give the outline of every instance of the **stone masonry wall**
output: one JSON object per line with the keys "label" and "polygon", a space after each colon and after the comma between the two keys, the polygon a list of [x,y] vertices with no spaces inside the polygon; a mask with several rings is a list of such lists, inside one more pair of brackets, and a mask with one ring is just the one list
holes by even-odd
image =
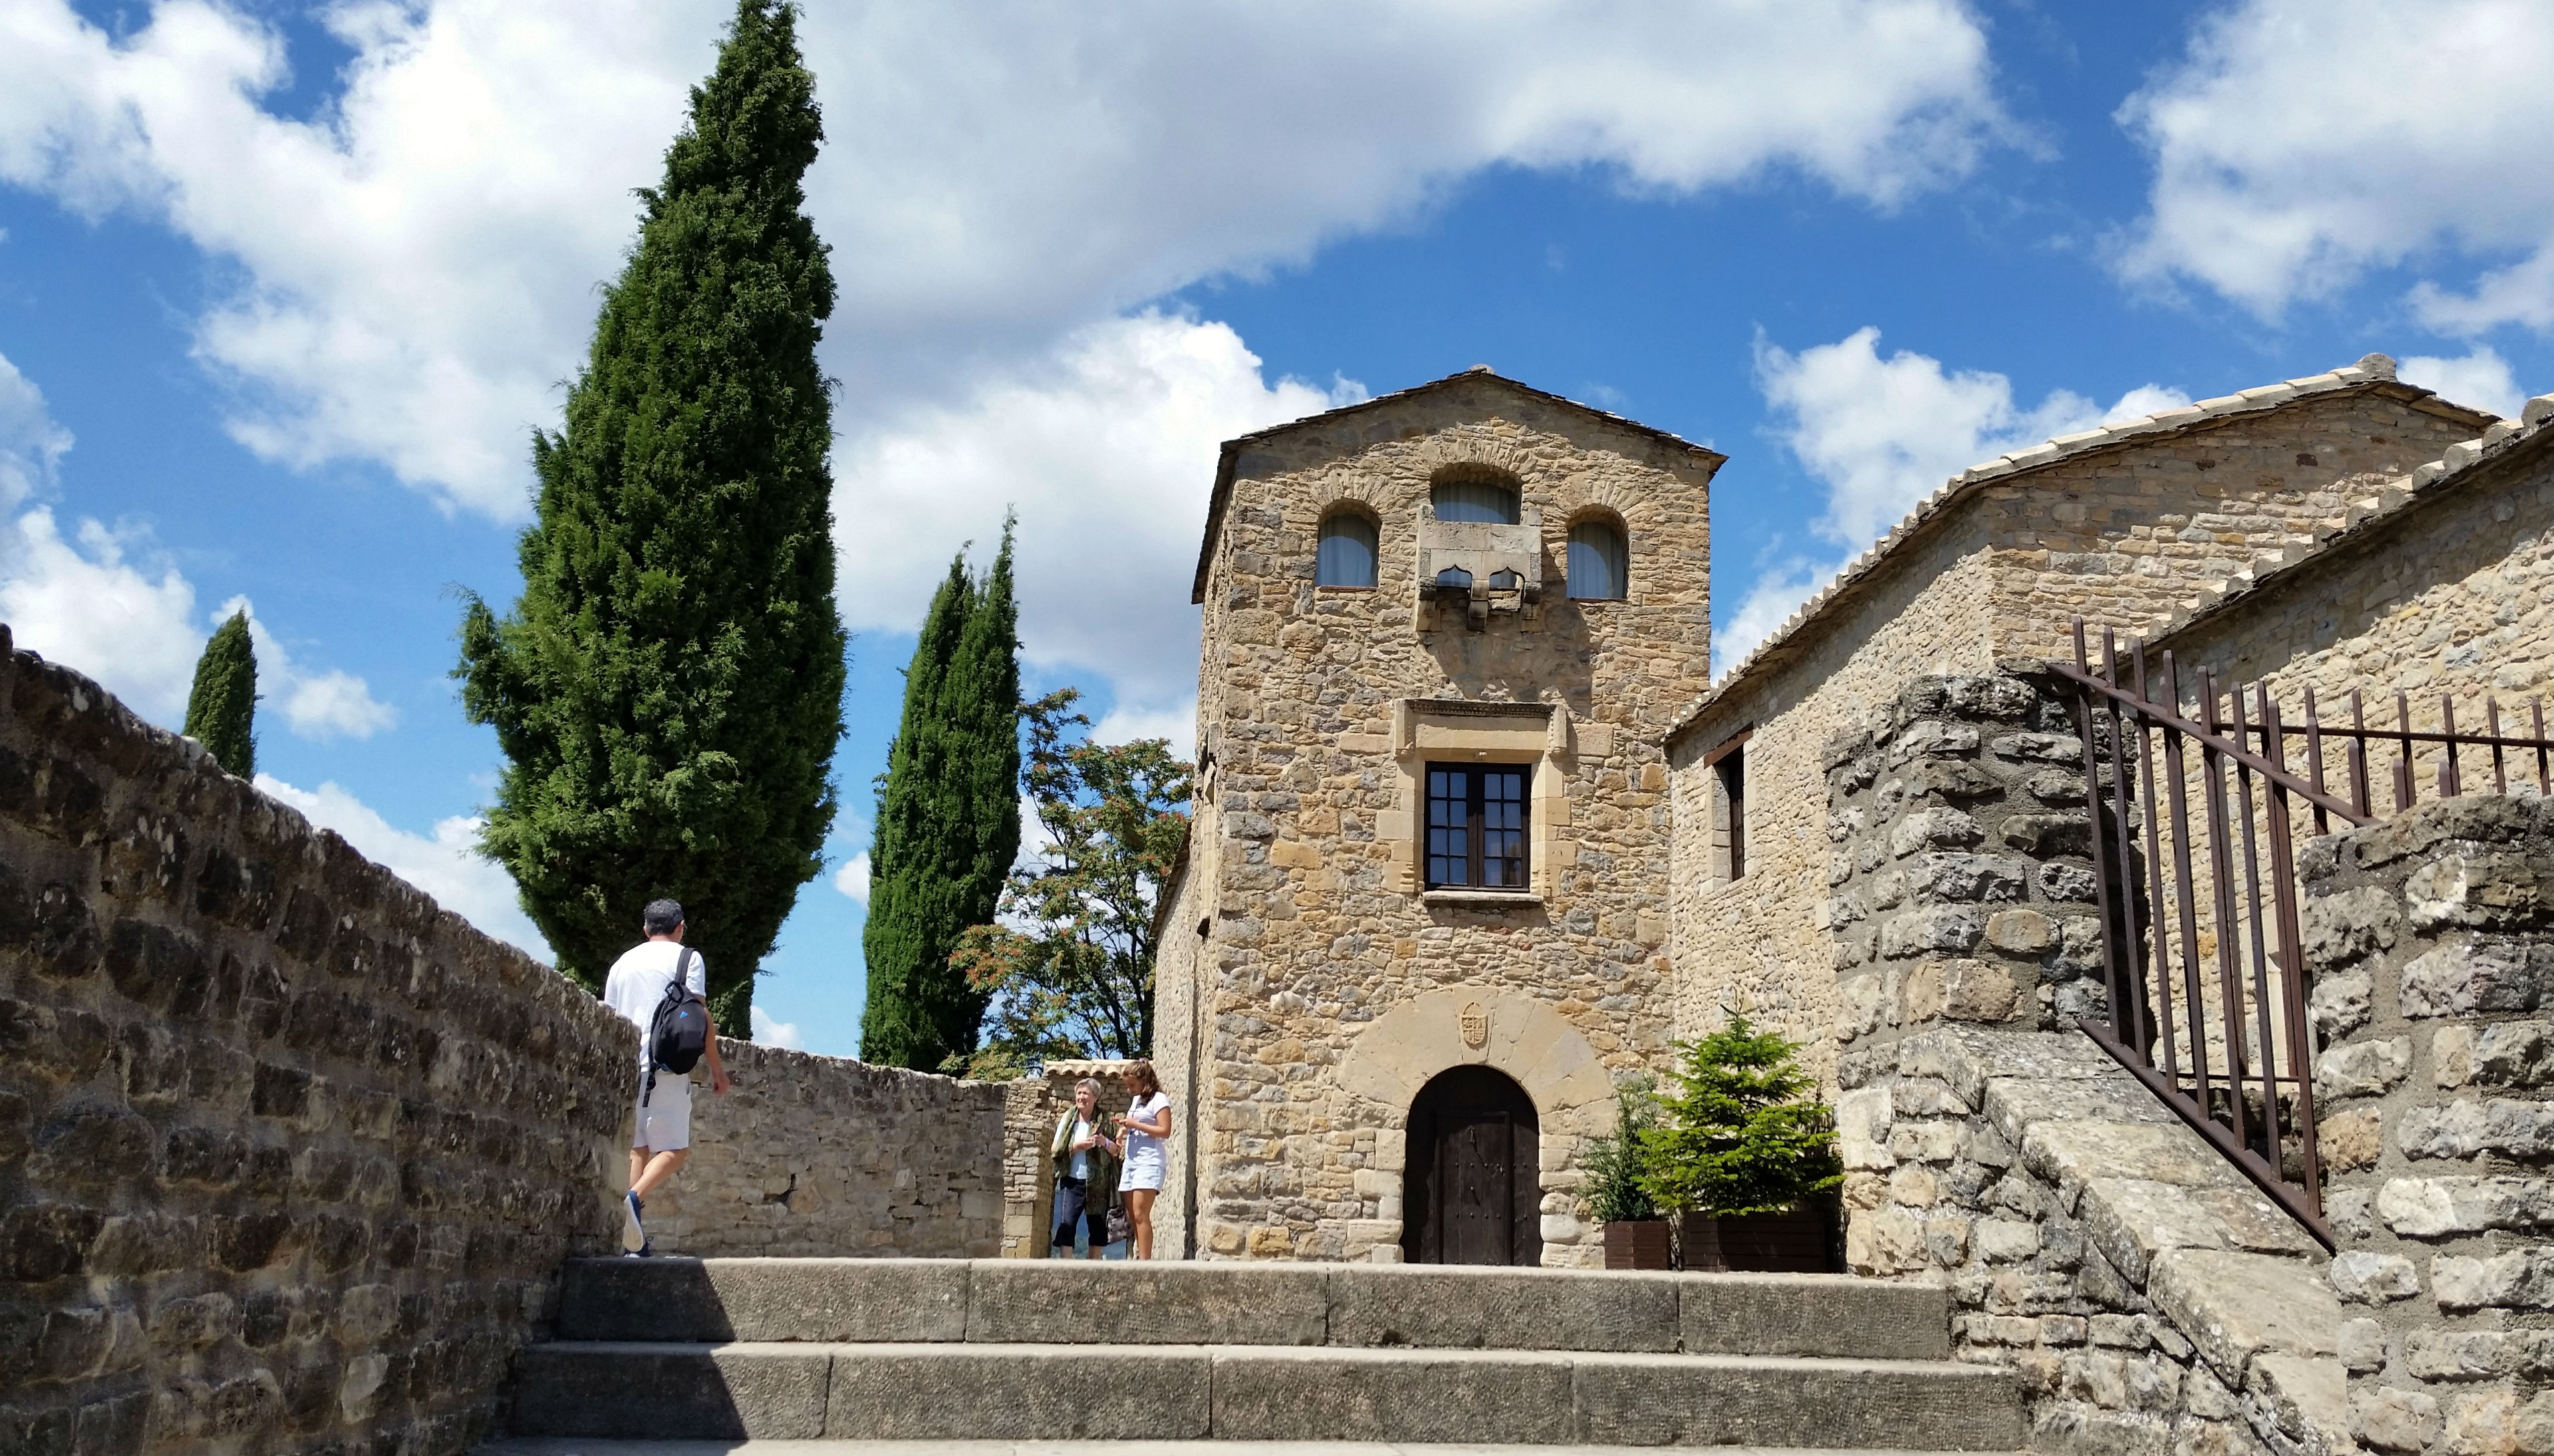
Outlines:
{"label": "stone masonry wall", "polygon": [[1912,682],[1867,728],[1832,740],[1825,755],[1830,805],[1825,894],[1811,917],[1830,936],[1840,1011],[1831,1036],[1847,1053],[1942,1021],[2049,1031],[2103,1005],[2101,941],[2080,746],[2067,703],[2049,678],[2010,671],[1992,676],[1924,677]]}
{"label": "stone masonry wall", "polygon": [[[1053,1136],[1060,1117],[1073,1103],[1074,1083],[1086,1076],[1101,1082],[1097,1108],[1103,1118],[1125,1111],[1131,1099],[1123,1074],[1128,1063],[1120,1061],[1059,1061],[1045,1064],[1039,1075],[1007,1083],[1002,1131],[1003,1222],[999,1253],[1002,1258],[1049,1258],[1054,1204]],[[1157,1258],[1181,1258],[1180,1229],[1162,1206],[1168,1193],[1156,1202],[1155,1231]]]}
{"label": "stone masonry wall", "polygon": [[[1398,1247],[1405,1101],[1382,1105],[1341,1080],[1364,1038],[1430,1031],[1410,1046],[1450,1065],[1464,1045],[1390,1013],[1455,987],[1489,1007],[1502,995],[1530,999],[1615,1068],[1656,1065],[1669,1052],[1667,728],[1708,682],[1708,481],[1718,457],[1486,376],[1469,376],[1241,441],[1204,583],[1198,823],[1202,917],[1214,922],[1202,949],[1198,1233],[1205,1257],[1372,1258]],[[1430,726],[1406,733],[1398,701],[1527,704],[1484,760],[1534,762],[1535,891],[1491,901],[1426,896],[1411,879]],[[1418,601],[1417,543],[1433,478],[1445,471],[1490,472],[1518,484],[1546,590],[1539,606],[1499,598],[1481,629]],[[1619,523],[1629,538],[1630,594],[1621,601],[1569,601],[1562,591],[1568,524],[1590,516]],[[1541,1143],[1547,1263],[1594,1257],[1574,1216],[1577,1131],[1548,1109]],[[1320,520],[1334,508],[1365,512],[1379,525],[1379,584],[1372,592],[1317,588],[1313,577]],[[1541,1108],[1556,1109],[1557,1086],[1526,1086]]]}
{"label": "stone masonry wall", "polygon": [[2311,1239],[2073,1026],[2104,1003],[2081,751],[2065,696],[2051,675],[2011,670],[1991,676],[1918,678],[1862,730],[1839,737],[1828,750],[1833,853],[1818,919],[1832,934],[1840,993],[1837,1123],[1847,1168],[1848,1261],[1858,1274],[1948,1283],[1960,1358],[2016,1365],[2030,1395],[2037,1449],[2092,1452],[2326,1452],[2347,1449],[2334,1306]]}
{"label": "stone masonry wall", "polygon": [[2500,694],[2512,731],[2529,731],[2513,698],[2554,688],[2554,395],[2528,406],[2537,422],[2524,433],[2487,432],[2473,462],[2441,480],[2391,483],[2383,508],[2330,543],[2326,550],[2240,593],[2152,643],[2190,667],[2207,666],[2226,682],[2268,681],[2294,714],[2305,688],[2316,691],[2328,722],[2342,717],[2342,697],[2355,687],[2367,695],[2380,723],[2393,722],[2385,697],[2398,690],[2413,695],[2419,722],[2433,726],[2440,694],[2456,696],[2461,726],[2480,728],[2486,695]]}
{"label": "stone masonry wall", "polygon": [[2071,658],[2071,617],[2143,633],[2208,585],[2228,581],[2264,555],[2304,548],[2345,520],[2356,504],[2491,421],[2406,386],[2386,382],[2301,399],[2271,410],[2229,415],[2173,436],[2095,453],[2024,483],[1989,488],[1982,508],[1995,544],[1995,638],[2000,655]]}
{"label": "stone masonry wall", "polygon": [[2346,1312],[2339,1345],[2350,1370],[2351,1426],[2365,1449],[2393,1453],[2554,1453],[2554,802],[2474,796],[2421,807],[2394,821],[2314,841],[2302,856],[2307,950],[2318,973],[2313,1012],[2329,1043],[2316,1068],[2320,1145],[2331,1173],[2327,1203],[2342,1245],[2329,1274]]}
{"label": "stone masonry wall", "polygon": [[[2232,413],[2042,463],[1954,499],[1915,537],[1890,543],[1877,568],[1717,687],[1676,734],[1675,951],[1680,1035],[1696,1035],[1732,1008],[1821,1046],[1839,1010],[1823,955],[1829,941],[1810,917],[1828,861],[1821,751],[1921,675],[1990,672],[2001,661],[2071,657],[2071,617],[2135,633],[2272,551],[2305,549],[2397,476],[2479,428],[2485,418],[2383,379],[2369,385]],[[1748,873],[1733,882],[1717,873],[1711,839],[1713,786],[1702,755],[1735,733],[1748,729]]]}
{"label": "stone masonry wall", "polygon": [[2341,1312],[2323,1277],[2320,1247],[2080,1032],[2013,1032],[1953,1024],[1855,1049],[1839,1063],[1838,1130],[1847,1170],[1848,1263],[1860,1275],[1945,1284],[1952,1296],[1955,1358],[2014,1366],[2026,1392],[2035,1451],[2131,1456],[2347,1452],[2343,1370],[2335,1354]]}
{"label": "stone masonry wall", "polygon": [[561,1260],[610,1247],[609,1189],[621,1176],[629,1026],[550,969],[484,935],[175,737],[143,723],[88,680],[8,646],[0,626],[0,1451],[36,1453],[456,1453],[487,1432],[515,1349],[546,1317]]}
{"label": "stone masonry wall", "polygon": [[1005,1084],[969,1081],[722,1039],[722,1056],[735,1083],[727,1097],[712,1096],[702,1072],[693,1089],[693,1157],[647,1204],[647,1228],[658,1252],[706,1257],[992,1257],[1001,1247]]}

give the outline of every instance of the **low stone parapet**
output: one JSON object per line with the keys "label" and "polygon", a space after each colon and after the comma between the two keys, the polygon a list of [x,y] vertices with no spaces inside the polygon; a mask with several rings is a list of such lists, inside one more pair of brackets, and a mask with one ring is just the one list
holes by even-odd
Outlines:
{"label": "low stone parapet", "polygon": [[1847,1170],[1848,1263],[1857,1274],[1943,1284],[1950,1291],[1955,1359],[2013,1365],[2024,1379],[2036,1450],[2100,1453],[2336,1453],[2350,1450],[2336,1342],[2340,1311],[2322,1274],[2321,1248],[2086,1037],[1943,1026],[1846,1055],[1840,1064],[1839,1137]]}
{"label": "low stone parapet", "polygon": [[2478,796],[2435,803],[2379,826],[2315,841],[2303,855],[2305,947],[2318,974],[2312,1010],[2329,1043],[2315,1068],[2322,1156],[2331,1175],[2327,1206],[2342,1243],[2330,1279],[2343,1306],[2340,1346],[2349,1369],[2352,1426],[2365,1448],[2388,1453],[2554,1452],[2554,802]]}

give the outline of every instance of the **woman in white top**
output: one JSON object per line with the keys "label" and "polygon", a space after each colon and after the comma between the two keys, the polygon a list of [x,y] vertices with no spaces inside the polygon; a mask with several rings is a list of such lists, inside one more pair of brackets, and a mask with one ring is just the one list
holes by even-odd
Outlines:
{"label": "woman in white top", "polygon": [[1134,1233],[1134,1259],[1152,1259],[1153,1233],[1150,1220],[1154,1201],[1166,1177],[1166,1141],[1172,1131],[1172,1111],[1152,1064],[1144,1060],[1129,1064],[1123,1075],[1133,1095],[1128,1112],[1115,1118],[1123,1130],[1124,1165],[1119,1185]]}

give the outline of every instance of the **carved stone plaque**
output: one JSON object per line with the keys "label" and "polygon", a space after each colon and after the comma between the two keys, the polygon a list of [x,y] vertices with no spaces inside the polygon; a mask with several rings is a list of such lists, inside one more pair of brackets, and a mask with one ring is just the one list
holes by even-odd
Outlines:
{"label": "carved stone plaque", "polygon": [[1465,1046],[1476,1051],[1486,1046],[1489,1029],[1488,1012],[1478,1003],[1466,1003],[1459,1013],[1459,1031]]}

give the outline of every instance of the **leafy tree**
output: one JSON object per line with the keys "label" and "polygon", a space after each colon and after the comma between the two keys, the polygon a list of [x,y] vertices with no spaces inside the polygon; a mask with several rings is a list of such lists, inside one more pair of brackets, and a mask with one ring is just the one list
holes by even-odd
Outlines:
{"label": "leafy tree", "polygon": [[935,594],[908,673],[903,714],[880,785],[871,848],[871,896],[863,940],[870,988],[863,1018],[862,1057],[870,1063],[932,1069],[975,1052],[987,995],[949,959],[969,928],[991,921],[1019,846],[1020,716],[1011,522],[1006,522],[1001,548],[982,582],[970,578],[962,554]]}
{"label": "leafy tree", "polygon": [[563,433],[535,432],[536,521],[520,540],[523,592],[505,619],[469,596],[457,672],[470,719],[493,726],[508,761],[480,847],[514,873],[524,906],[574,977],[591,988],[638,934],[642,906],[660,895],[680,899],[712,975],[711,1002],[723,1033],[748,1036],[753,978],[803,884],[817,873],[836,805],[828,768],[840,731],[846,637],[837,618],[829,502],[830,391],[814,352],[836,294],[825,248],[804,213],[801,179],[823,137],[819,112],[794,38],[796,8],[779,0],[742,0],[712,75],[691,91],[689,121],[667,152],[662,185],[643,190],[638,243],[602,302],[589,359],[568,395]]}
{"label": "leafy tree", "polygon": [[1191,768],[1159,737],[1115,745],[1064,741],[1067,728],[1089,728],[1088,718],[1071,710],[1081,695],[1066,688],[1021,710],[1031,743],[1025,779],[1047,845],[1013,874],[1003,896],[1004,923],[981,925],[969,932],[953,961],[991,1000],[993,1029],[986,1049],[964,1067],[978,1076],[1015,1072],[1031,1060],[1064,1057],[1145,1057],[1152,1053],[1156,944],[1154,923],[1161,896],[1190,833]]}
{"label": "leafy tree", "polygon": [[1631,1078],[1617,1090],[1617,1118],[1613,1135],[1591,1139],[1582,1160],[1590,1214],[1599,1222],[1652,1220],[1661,1217],[1660,1208],[1641,1180],[1648,1162],[1643,1136],[1658,1124],[1658,1107],[1654,1079],[1644,1074]]}
{"label": "leafy tree", "polygon": [[1815,1096],[1814,1082],[1796,1065],[1799,1046],[1775,1033],[1758,1033],[1742,1015],[1699,1041],[1678,1044],[1684,1061],[1673,1076],[1678,1088],[1663,1100],[1663,1118],[1640,1135],[1647,1163],[1639,1180],[1659,1206],[1725,1217],[1779,1211],[1841,1183],[1842,1170],[1829,1111]]}
{"label": "leafy tree", "polygon": [[244,610],[237,612],[213,633],[199,659],[193,679],[184,722],[184,734],[197,740],[225,770],[243,779],[255,776],[255,741],[256,664],[248,615]]}

